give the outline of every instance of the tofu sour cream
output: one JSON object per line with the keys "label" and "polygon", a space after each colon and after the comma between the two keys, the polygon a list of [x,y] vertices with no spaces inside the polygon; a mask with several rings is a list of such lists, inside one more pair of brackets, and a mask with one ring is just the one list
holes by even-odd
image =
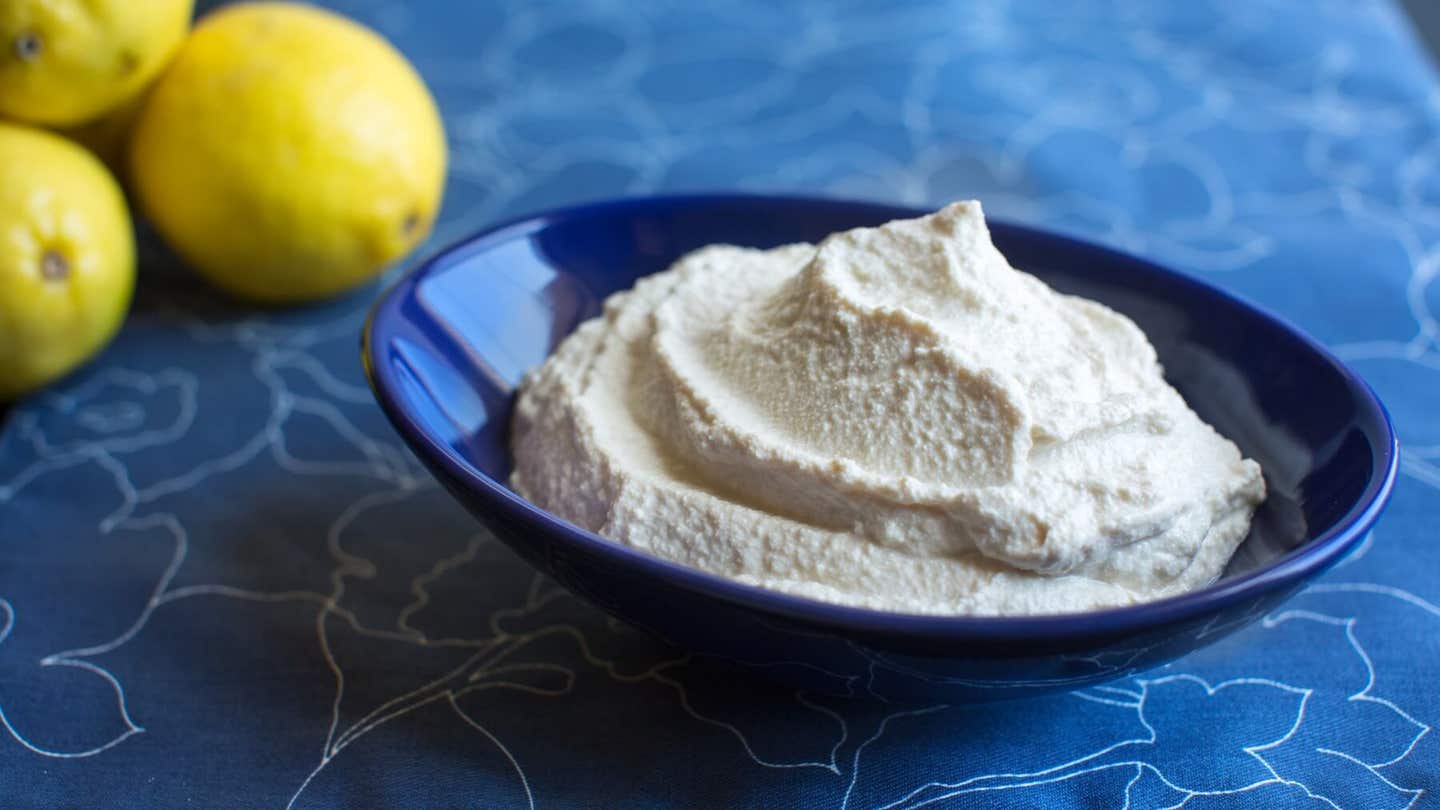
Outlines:
{"label": "tofu sour cream", "polygon": [[1147,601],[1204,586],[1221,574],[1266,495],[1260,467],[1196,415],[1165,379],[1153,348],[1133,321],[1094,301],[1059,293],[1008,263],[992,243],[979,203],[960,201],[928,216],[834,234],[820,242],[761,250],[722,245],[701,249],[607,300],[602,316],[582,324],[521,386],[513,424],[514,489],[541,507],[612,540],[741,582],[836,603],[909,613],[1003,615],[1067,613]]}

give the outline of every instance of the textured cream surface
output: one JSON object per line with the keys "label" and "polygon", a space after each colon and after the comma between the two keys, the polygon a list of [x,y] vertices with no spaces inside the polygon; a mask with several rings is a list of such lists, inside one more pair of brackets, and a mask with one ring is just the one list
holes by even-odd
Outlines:
{"label": "textured cream surface", "polygon": [[1163,378],[1154,350],[1134,323],[1096,302],[1057,293],[1035,278],[1012,268],[992,244],[979,203],[961,201],[927,217],[831,235],[818,246],[799,244],[764,251],[728,246],[703,248],[606,302],[604,315],[584,324],[522,385],[513,430],[514,488],[541,507],[616,541],[737,580],[834,602],[907,612],[973,614],[1061,613],[1143,601],[1203,586],[1218,576],[1244,535],[1265,490],[1259,466],[1198,418]]}

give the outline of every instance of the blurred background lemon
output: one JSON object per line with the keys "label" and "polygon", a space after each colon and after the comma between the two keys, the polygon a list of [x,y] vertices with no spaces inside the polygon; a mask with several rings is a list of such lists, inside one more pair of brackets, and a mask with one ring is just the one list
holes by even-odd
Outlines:
{"label": "blurred background lemon", "polygon": [[0,116],[37,124],[70,126],[93,120],[134,97],[159,73],[185,36],[193,9],[193,0],[3,0],[0,4],[0,46],[6,52],[0,62]]}
{"label": "blurred background lemon", "polygon": [[85,149],[54,134],[19,125],[0,123],[0,402],[17,397],[64,375],[97,351],[114,335],[125,317],[135,280],[135,252],[130,218],[121,190],[101,163]]}
{"label": "blurred background lemon", "polygon": [[130,175],[140,206],[171,246],[214,284],[242,298],[269,303],[299,303],[331,296],[365,283],[427,236],[438,210],[445,176],[446,146],[440,117],[428,90],[410,64],[380,36],[336,14],[308,6],[286,3],[243,3],[222,8],[202,19],[148,95],[130,136]]}
{"label": "blurred background lemon", "polygon": [[0,402],[23,395],[69,372],[100,349],[121,325],[135,284],[135,243],[126,199],[99,157],[121,180],[163,240],[213,285],[250,301],[286,305],[320,300],[361,286],[422,241],[431,230],[443,193],[448,150],[434,99],[411,64],[379,35],[333,12],[292,2],[243,2],[215,9],[189,30],[195,0],[0,0]]}

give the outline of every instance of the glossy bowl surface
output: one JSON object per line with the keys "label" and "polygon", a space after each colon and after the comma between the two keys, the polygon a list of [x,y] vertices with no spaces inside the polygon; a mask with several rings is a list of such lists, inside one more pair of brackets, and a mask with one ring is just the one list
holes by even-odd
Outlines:
{"label": "glossy bowl surface", "polygon": [[831,232],[925,213],[917,209],[829,199],[740,195],[697,195],[602,202],[534,215],[483,231],[442,252],[399,281],[377,303],[364,332],[363,359],[377,399],[406,442],[452,493],[501,539],[533,565],[605,611],[699,652],[752,663],[760,670],[811,688],[894,698],[935,697],[953,701],[993,700],[1083,686],[1165,663],[1257,619],[1353,548],[1371,527],[1388,499],[1399,454],[1386,412],[1367,385],[1312,339],[1253,305],[1190,276],[1106,248],[1026,227],[991,222],[993,240],[1014,265],[1060,289],[1099,300],[1135,319],[1155,345],[1170,380],[1202,416],[1263,465],[1270,494],[1225,576],[1208,588],[1148,604],[1081,614],[1011,618],[914,616],[832,605],[739,584],[622,546],[547,513],[516,495],[505,484],[512,467],[507,434],[514,388],[578,323],[598,313],[603,299],[701,246],[720,242],[761,247],[820,239]]}

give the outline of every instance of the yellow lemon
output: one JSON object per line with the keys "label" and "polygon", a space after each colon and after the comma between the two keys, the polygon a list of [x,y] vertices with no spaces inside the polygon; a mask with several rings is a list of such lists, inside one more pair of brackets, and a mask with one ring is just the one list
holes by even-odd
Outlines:
{"label": "yellow lemon", "polygon": [[173,248],[213,283],[243,298],[272,303],[302,302],[326,297],[361,285],[424,238],[433,223],[443,189],[446,155],[443,129],[435,104],[419,76],[404,58],[379,35],[332,12],[290,3],[246,3],[226,7],[203,18],[151,91],[130,134],[130,180],[142,208]]}
{"label": "yellow lemon", "polygon": [[0,3],[0,115],[38,124],[69,126],[96,118],[133,97],[157,75],[185,36],[193,9],[193,0],[5,0]]}
{"label": "yellow lemon", "polygon": [[130,217],[118,185],[95,157],[81,147],[51,133],[18,125],[0,123],[0,401],[12,399],[66,374],[100,349],[119,328],[129,304],[135,280],[135,251]]}

